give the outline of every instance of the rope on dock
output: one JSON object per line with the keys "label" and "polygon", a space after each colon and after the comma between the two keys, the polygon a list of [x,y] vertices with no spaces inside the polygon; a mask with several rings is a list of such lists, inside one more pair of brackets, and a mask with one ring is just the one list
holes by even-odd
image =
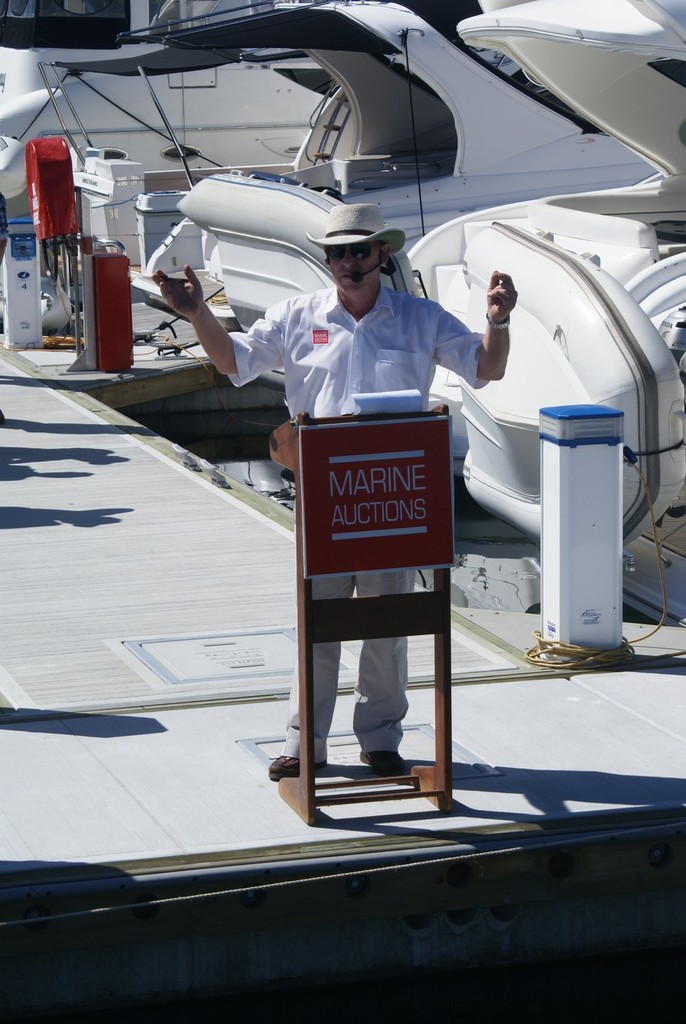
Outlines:
{"label": "rope on dock", "polygon": [[533,632],[536,643],[525,655],[526,661],[537,666],[549,668],[553,665],[566,668],[596,668],[600,669],[630,662],[634,659],[635,653],[633,646],[624,637],[619,647],[610,649],[589,647],[556,641],[547,641],[538,630]]}
{"label": "rope on dock", "polygon": [[[448,871],[458,863],[483,862],[500,857],[525,853],[531,850],[542,849],[551,857],[562,851],[570,852],[589,843],[589,836],[583,833],[572,836],[557,836],[548,840],[543,848],[536,842],[515,842],[494,849],[480,850],[469,844],[463,844],[461,849],[431,857],[369,867],[356,865],[347,868],[339,864],[337,870],[322,872],[311,876],[290,878],[278,881],[255,879],[255,884],[217,889],[208,888],[198,892],[156,897],[146,902],[139,900],[116,905],[107,904],[47,915],[43,918],[29,919],[25,917],[0,920],[0,931],[37,928],[42,925],[126,913],[140,913],[146,907],[157,910],[168,907],[216,902],[220,898],[238,898],[246,907],[257,906],[262,897],[279,890],[291,888],[308,889],[320,883],[347,879],[357,883],[364,879],[395,873],[400,876],[418,868],[444,868]],[[631,842],[640,841],[653,842],[682,836],[682,820],[624,826],[610,822],[604,834],[596,834],[591,841],[603,844],[613,843],[618,838]],[[445,839],[447,833],[437,833]],[[352,889],[349,894],[355,896],[356,892]],[[434,877],[434,885],[440,879]]]}

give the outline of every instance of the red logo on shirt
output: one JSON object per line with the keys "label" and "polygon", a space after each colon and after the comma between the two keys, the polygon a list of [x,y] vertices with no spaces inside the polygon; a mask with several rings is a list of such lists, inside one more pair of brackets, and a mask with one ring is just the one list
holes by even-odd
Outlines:
{"label": "red logo on shirt", "polygon": [[324,329],[313,329],[312,334],[312,340],[314,345],[328,344],[329,338],[328,330]]}

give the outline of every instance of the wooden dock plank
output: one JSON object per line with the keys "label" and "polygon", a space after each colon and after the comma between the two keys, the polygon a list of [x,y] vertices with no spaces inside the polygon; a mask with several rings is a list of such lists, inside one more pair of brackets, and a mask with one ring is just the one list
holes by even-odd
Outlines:
{"label": "wooden dock plank", "polygon": [[[106,686],[115,700],[117,691],[131,692],[130,671],[102,642],[103,637],[231,629],[293,621],[292,534],[238,502],[229,491],[214,487],[178,462],[147,446],[28,378],[18,376],[11,397],[0,393],[7,420],[3,430],[3,505],[0,511],[4,552],[3,666],[40,702],[47,690],[78,689]],[[256,543],[262,556],[259,572],[254,555]]]}

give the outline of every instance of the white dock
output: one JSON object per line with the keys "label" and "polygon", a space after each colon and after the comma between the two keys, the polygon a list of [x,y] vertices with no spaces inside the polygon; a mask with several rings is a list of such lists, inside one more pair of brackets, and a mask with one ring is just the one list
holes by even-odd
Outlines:
{"label": "white dock", "polygon": [[[684,698],[684,629],[664,628],[636,647],[636,662],[620,671],[536,671],[523,657],[540,622],[533,614],[462,611],[453,615],[454,806],[446,815],[421,798],[324,809],[310,827],[289,808],[267,776],[268,760],[280,753],[295,652],[293,533],[284,510],[240,485],[218,486],[207,466],[188,467],[172,445],[77,391],[66,392],[36,378],[34,369],[49,353],[21,356],[0,350],[2,473],[2,599],[0,665],[0,953],[1,1020],[113,1005],[400,973],[413,967],[439,969],[684,943],[686,939],[686,702]],[[410,764],[433,760],[432,640],[412,639],[410,704],[401,751]],[[347,644],[326,777],[362,778],[366,773],[350,728],[357,645]],[[639,640],[651,627],[626,624],[625,636]]]}

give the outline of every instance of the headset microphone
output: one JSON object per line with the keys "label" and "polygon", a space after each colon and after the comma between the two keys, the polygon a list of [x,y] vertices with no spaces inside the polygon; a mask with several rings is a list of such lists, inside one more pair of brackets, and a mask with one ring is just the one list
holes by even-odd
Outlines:
{"label": "headset microphone", "polygon": [[350,278],[353,283],[360,283],[364,276],[374,271],[383,265],[383,261],[380,259],[377,265],[372,267],[365,271],[359,271],[357,270],[350,273]]}

